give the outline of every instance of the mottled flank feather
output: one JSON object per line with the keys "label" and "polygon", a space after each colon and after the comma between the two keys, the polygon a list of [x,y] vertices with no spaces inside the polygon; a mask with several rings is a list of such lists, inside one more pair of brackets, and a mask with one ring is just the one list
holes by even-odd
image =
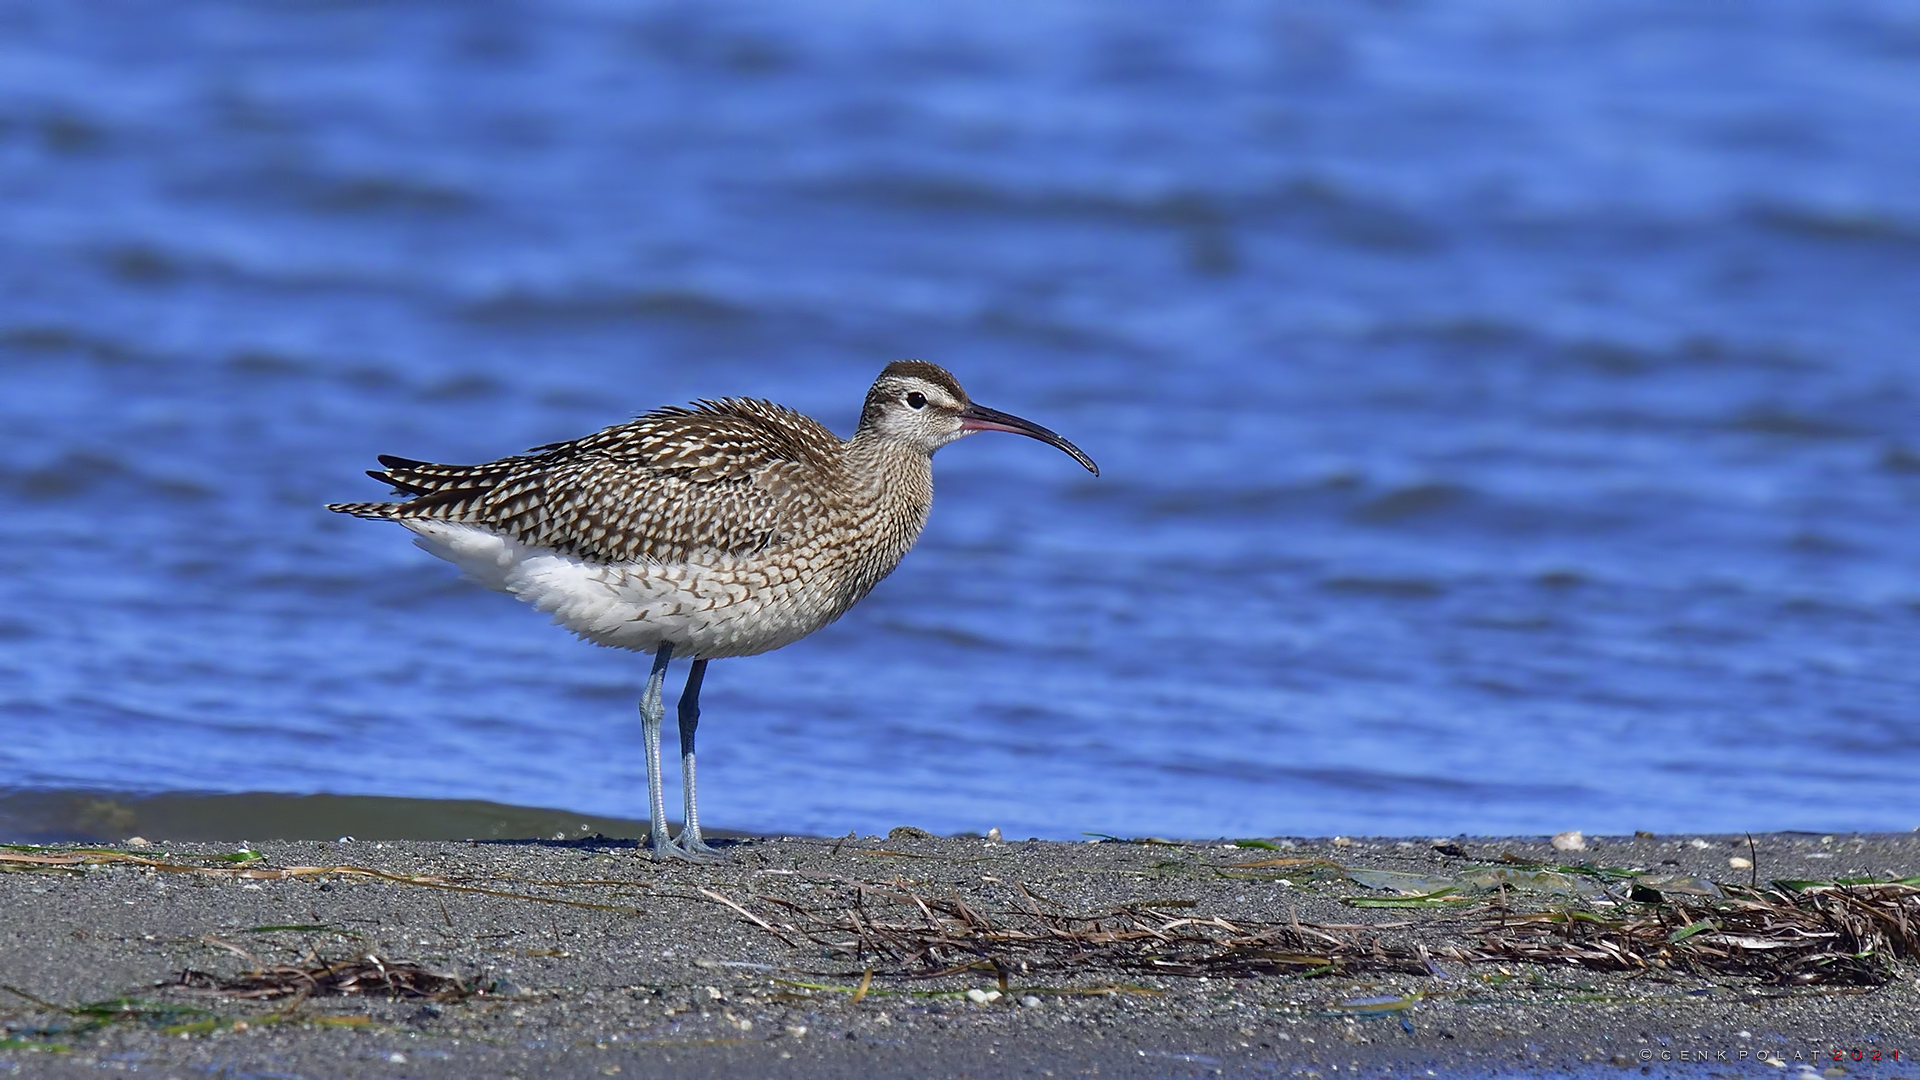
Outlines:
{"label": "mottled flank feather", "polygon": [[368,474],[415,498],[405,502],[335,504],[330,509],[363,517],[404,521],[422,519],[483,527],[524,544],[603,563],[683,563],[699,552],[748,557],[791,541],[794,524],[819,519],[822,499],[843,485],[842,442],[817,421],[768,401],[726,399],[658,410],[583,438],[537,447],[527,454],[476,465],[444,465],[382,455],[383,469]]}

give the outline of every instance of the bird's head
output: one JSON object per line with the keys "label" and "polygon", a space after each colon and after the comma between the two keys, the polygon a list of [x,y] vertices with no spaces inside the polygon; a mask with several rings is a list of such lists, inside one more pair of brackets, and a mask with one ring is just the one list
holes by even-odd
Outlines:
{"label": "bird's head", "polygon": [[1060,448],[1097,476],[1098,466],[1070,442],[1048,429],[1021,418],[973,403],[952,374],[934,364],[914,359],[889,363],[869,391],[861,414],[860,429],[888,440],[918,448],[929,455],[950,442],[979,431],[1005,431],[1028,436]]}

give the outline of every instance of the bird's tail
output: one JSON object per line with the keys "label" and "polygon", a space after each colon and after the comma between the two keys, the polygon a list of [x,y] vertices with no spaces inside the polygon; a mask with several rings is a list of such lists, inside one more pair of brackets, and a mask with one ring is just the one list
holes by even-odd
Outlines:
{"label": "bird's tail", "polygon": [[328,504],[329,510],[369,519],[393,520],[438,515],[435,511],[447,504],[462,502],[491,488],[521,464],[518,459],[475,465],[447,465],[420,461],[383,454],[378,457],[384,469],[367,471],[367,475],[390,485],[394,494],[411,497],[408,502],[373,502]]}
{"label": "bird's tail", "polygon": [[326,508],[331,511],[369,519],[394,520],[400,516],[398,512],[405,504],[394,502],[359,502],[327,504]]}

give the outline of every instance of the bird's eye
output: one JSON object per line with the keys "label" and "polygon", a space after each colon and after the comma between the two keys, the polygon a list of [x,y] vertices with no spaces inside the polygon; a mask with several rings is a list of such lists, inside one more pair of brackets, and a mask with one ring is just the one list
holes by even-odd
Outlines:
{"label": "bird's eye", "polygon": [[925,395],[916,391],[907,394],[905,399],[907,404],[912,408],[917,409],[921,409],[925,407],[927,403]]}

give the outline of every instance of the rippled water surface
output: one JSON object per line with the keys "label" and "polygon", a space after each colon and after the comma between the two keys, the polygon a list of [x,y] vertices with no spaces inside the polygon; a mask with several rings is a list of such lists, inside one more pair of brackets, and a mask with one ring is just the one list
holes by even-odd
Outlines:
{"label": "rippled water surface", "polygon": [[1056,427],[1103,464],[1099,481],[1037,442],[986,435],[942,452],[932,525],[898,572],[839,624],[776,654],[715,664],[705,698],[702,805],[713,824],[750,830],[1002,829],[1023,836],[1913,828],[1920,799],[1920,17],[1899,3],[861,4],[0,4],[0,786],[351,793],[490,800],[633,818],[645,807],[635,703],[646,658],[586,646],[413,548],[400,528],[327,515],[324,501],[376,497],[374,454],[482,461],[698,396],[764,395],[849,431],[866,384],[887,360],[916,355],[950,366],[980,401]]}

